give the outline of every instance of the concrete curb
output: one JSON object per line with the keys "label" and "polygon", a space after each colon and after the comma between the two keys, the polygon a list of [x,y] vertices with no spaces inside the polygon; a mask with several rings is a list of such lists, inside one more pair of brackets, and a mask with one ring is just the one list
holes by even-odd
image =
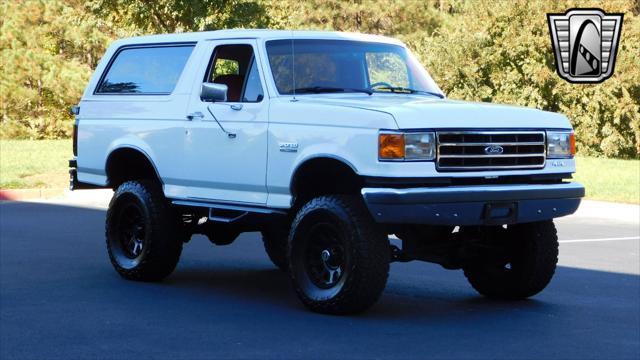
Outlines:
{"label": "concrete curb", "polygon": [[44,199],[49,199],[61,196],[64,194],[65,189],[34,188],[36,189],[0,189],[0,200],[17,201],[33,200]]}
{"label": "concrete curb", "polygon": [[64,197],[62,198],[51,200],[53,201],[67,205],[80,206],[105,209],[107,208],[114,192],[110,189],[81,190],[71,191],[67,189],[64,193]]}

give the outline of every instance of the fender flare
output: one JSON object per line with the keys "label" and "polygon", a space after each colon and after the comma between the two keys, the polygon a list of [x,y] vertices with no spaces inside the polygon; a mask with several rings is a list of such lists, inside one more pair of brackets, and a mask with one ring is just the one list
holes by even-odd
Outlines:
{"label": "fender flare", "polygon": [[354,165],[350,162],[342,157],[331,154],[314,154],[305,158],[296,165],[291,174],[292,174],[289,185],[289,193],[294,196],[293,192],[296,179],[299,172],[302,167],[309,163],[313,161],[320,160],[331,160],[346,166],[351,169],[356,176],[360,175],[357,171]]}
{"label": "fender flare", "polygon": [[109,172],[108,173],[109,165],[110,160],[111,161],[112,157],[116,152],[125,150],[129,150],[137,152],[141,154],[151,166],[154,172],[155,176],[160,182],[163,186],[164,183],[155,164],[152,159],[147,152],[140,148],[134,145],[126,144],[128,145],[123,145],[112,149],[107,156],[104,167],[107,178],[107,185],[110,185]]}

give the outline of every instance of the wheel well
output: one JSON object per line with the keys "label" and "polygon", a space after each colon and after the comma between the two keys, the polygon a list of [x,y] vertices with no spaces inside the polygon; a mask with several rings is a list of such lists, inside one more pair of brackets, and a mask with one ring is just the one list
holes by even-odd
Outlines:
{"label": "wheel well", "polygon": [[303,203],[317,196],[331,194],[359,194],[363,184],[362,178],[349,166],[342,161],[330,158],[315,158],[307,161],[297,168],[292,179],[291,186],[291,192],[294,198],[294,205]]}
{"label": "wheel well", "polygon": [[155,168],[147,156],[138,150],[130,148],[123,148],[113,151],[109,156],[106,165],[107,185],[115,189],[121,184],[127,181],[137,179],[152,179],[161,182]]}

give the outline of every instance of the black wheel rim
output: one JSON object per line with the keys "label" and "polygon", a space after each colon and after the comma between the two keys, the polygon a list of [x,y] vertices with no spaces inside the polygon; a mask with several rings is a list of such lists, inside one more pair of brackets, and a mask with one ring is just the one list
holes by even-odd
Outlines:
{"label": "black wheel rim", "polygon": [[339,230],[333,223],[323,222],[311,226],[308,233],[307,245],[304,254],[304,268],[309,278],[313,284],[322,289],[328,289],[333,287],[340,282],[345,272],[345,253],[344,242]]}
{"label": "black wheel rim", "polygon": [[121,197],[116,204],[112,223],[109,228],[108,237],[109,250],[114,259],[122,268],[129,269],[135,268],[143,258],[147,246],[148,230],[146,227],[146,219],[147,215],[143,206],[137,198],[128,194]]}
{"label": "black wheel rim", "polygon": [[130,259],[136,259],[141,255],[144,249],[145,241],[145,227],[143,215],[140,208],[134,204],[127,204],[120,213],[120,219],[118,229],[118,238],[123,254]]}

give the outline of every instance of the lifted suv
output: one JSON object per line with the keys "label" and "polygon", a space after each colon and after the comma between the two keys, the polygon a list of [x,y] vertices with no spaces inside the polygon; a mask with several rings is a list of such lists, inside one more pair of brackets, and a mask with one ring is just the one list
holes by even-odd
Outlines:
{"label": "lifted suv", "polygon": [[581,185],[564,181],[575,171],[573,131],[566,116],[532,109],[448,100],[422,66],[402,43],[386,37],[327,32],[225,31],[149,36],[116,41],[106,52],[77,107],[71,178],[71,188],[103,187],[115,189],[106,218],[106,244],[115,271],[128,280],[157,281],[174,271],[183,246],[195,234],[204,234],[216,245],[230,245],[241,232],[261,231],[268,256],[276,266],[288,272],[302,303],[315,312],[343,314],[365,310],[377,301],[385,286],[391,261],[430,261],[451,269],[462,269],[474,289],[488,297],[523,299],[541,291],[551,280],[557,263],[558,241],[552,219],[575,212],[585,191]]}

